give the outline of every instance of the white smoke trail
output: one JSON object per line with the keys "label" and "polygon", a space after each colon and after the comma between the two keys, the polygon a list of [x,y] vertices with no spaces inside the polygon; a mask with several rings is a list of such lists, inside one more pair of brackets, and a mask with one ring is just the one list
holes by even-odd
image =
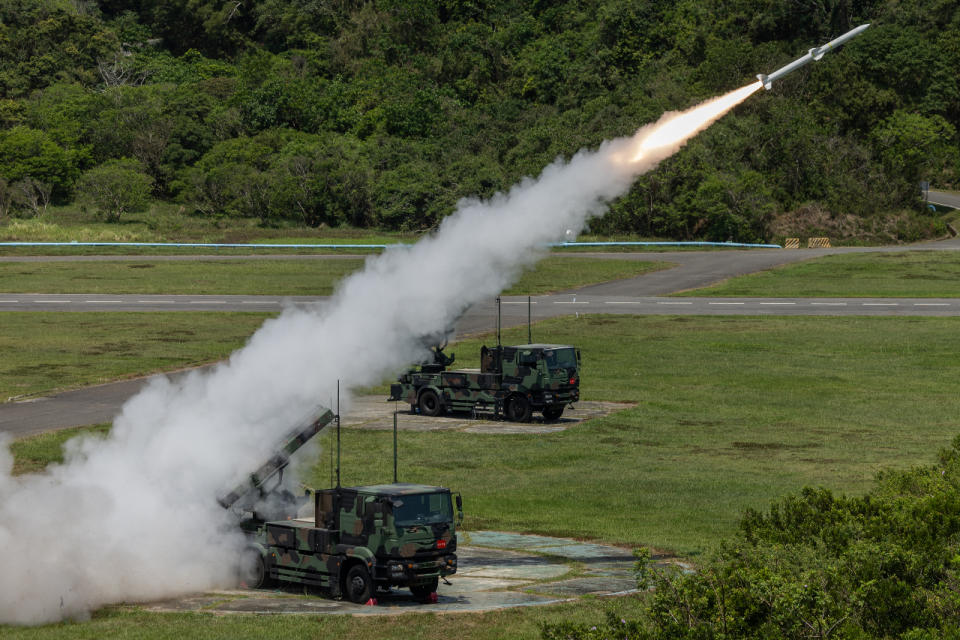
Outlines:
{"label": "white smoke trail", "polygon": [[[431,235],[410,248],[393,250],[368,260],[365,269],[347,279],[322,311],[290,308],[261,327],[245,347],[208,373],[193,373],[174,383],[160,376],[126,404],[106,439],[78,439],[68,443],[65,462],[38,474],[12,477],[12,458],[0,442],[0,622],[31,624],[84,616],[103,603],[143,601],[231,584],[243,540],[215,500],[216,494],[258,465],[275,440],[311,409],[333,397],[337,379],[347,389],[379,382],[385,375],[424,355],[419,336],[446,331],[468,305],[494,297],[541,254],[540,245],[563,238],[567,229],[578,233],[590,217],[602,214],[608,202],[624,193],[638,174],[647,171],[752,92],[758,83],[717,107],[718,98],[681,114],[669,114],[630,137],[606,142],[596,151],[581,151],[568,162],[557,160],[536,179],[529,179],[487,201],[467,200]],[[681,132],[662,138],[665,127],[679,119],[686,124]],[[657,132],[656,145],[644,145]]]}

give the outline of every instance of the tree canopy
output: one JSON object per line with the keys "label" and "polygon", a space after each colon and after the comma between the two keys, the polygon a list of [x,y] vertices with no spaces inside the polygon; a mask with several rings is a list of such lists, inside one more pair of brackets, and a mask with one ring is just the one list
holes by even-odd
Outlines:
{"label": "tree canopy", "polygon": [[55,201],[71,202],[82,173],[123,157],[135,160],[152,181],[153,197],[183,202],[186,210],[206,215],[253,217],[268,225],[280,221],[414,230],[432,227],[465,196],[491,196],[561,157],[628,133],[668,112],[752,82],[755,72],[770,71],[859,23],[873,23],[861,37],[748,100],[652,173],[643,176],[593,229],[686,239],[758,240],[803,218],[797,212],[818,210],[820,220],[857,218],[865,229],[878,218],[919,210],[917,181],[948,188],[960,184],[960,6],[947,0],[917,0],[911,3],[835,0],[800,5],[782,0],[568,0],[564,2],[374,0],[363,2],[304,0],[10,0],[0,5],[0,175],[10,183],[29,177],[52,186]]}

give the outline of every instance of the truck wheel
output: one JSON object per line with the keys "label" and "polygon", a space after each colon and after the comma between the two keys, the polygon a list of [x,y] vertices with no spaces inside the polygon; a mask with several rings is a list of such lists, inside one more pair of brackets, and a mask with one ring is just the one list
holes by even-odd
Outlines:
{"label": "truck wheel", "polygon": [[248,574],[249,586],[254,589],[266,588],[272,585],[273,581],[270,577],[264,556],[258,550],[252,549],[246,552],[246,559],[244,563],[245,569]]}
{"label": "truck wheel", "polygon": [[529,401],[524,396],[515,396],[509,400],[507,408],[507,416],[509,420],[516,422],[529,422],[532,412]]}
{"label": "truck wheel", "polygon": [[417,600],[424,600],[437,591],[439,582],[439,578],[433,578],[429,583],[417,585],[410,585],[410,591]]}
{"label": "truck wheel", "polygon": [[431,417],[437,416],[442,413],[443,407],[436,392],[431,389],[427,389],[422,392],[419,399],[419,405],[421,414]]}
{"label": "truck wheel", "polygon": [[542,412],[545,420],[552,421],[556,420],[561,417],[564,411],[564,404],[554,404],[544,407]]}
{"label": "truck wheel", "polygon": [[367,568],[362,564],[355,564],[349,570],[346,576],[344,593],[349,601],[356,603],[363,604],[370,600],[373,590],[373,585]]}

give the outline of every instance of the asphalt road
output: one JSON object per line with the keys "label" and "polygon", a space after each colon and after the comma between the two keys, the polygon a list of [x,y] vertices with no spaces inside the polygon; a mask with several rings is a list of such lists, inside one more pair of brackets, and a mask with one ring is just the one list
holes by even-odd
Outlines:
{"label": "asphalt road", "polygon": [[[863,315],[960,316],[960,298],[931,299],[797,298],[667,298],[665,294],[704,286],[738,275],[767,269],[779,265],[834,253],[851,252],[921,250],[960,250],[960,239],[898,247],[807,250],[742,250],[624,253],[589,255],[613,259],[655,260],[676,263],[677,267],[629,279],[589,286],[576,291],[532,298],[529,309],[533,320],[585,313],[700,315]],[[195,296],[0,294],[0,311],[175,311],[278,311],[288,304],[323,305],[327,298],[263,296]],[[25,401],[0,404],[0,430],[19,436],[47,430],[111,421],[125,400],[138,391],[145,379],[106,384]],[[496,306],[493,300],[469,308],[456,327],[459,335],[488,331],[496,327]],[[503,327],[516,326],[526,323],[528,308],[526,297],[505,297],[501,308]],[[173,256],[166,259],[208,259],[208,256]],[[63,257],[30,257],[33,261],[48,260],[64,261]],[[97,259],[113,260],[121,257],[84,256],[82,260]],[[123,257],[151,261],[155,256]],[[0,260],[24,261],[26,257],[7,257]],[[303,256],[297,259],[324,259],[328,257]],[[270,256],[266,259],[290,259],[286,256]],[[571,254],[571,259],[588,254]]]}
{"label": "asphalt road", "polygon": [[927,201],[936,205],[951,207],[955,209],[960,209],[960,194],[938,191],[929,189]]}

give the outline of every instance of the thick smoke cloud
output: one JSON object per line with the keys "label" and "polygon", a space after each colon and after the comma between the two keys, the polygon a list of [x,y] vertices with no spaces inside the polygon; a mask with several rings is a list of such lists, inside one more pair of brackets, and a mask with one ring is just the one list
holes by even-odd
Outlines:
{"label": "thick smoke cloud", "polygon": [[83,617],[103,603],[144,601],[236,583],[236,564],[243,541],[214,499],[222,490],[258,465],[278,438],[313,409],[334,397],[338,379],[345,390],[376,382],[424,355],[420,336],[446,331],[469,305],[492,298],[540,257],[542,244],[561,239],[568,228],[578,234],[590,217],[603,214],[607,202],[626,192],[635,176],[650,169],[723,113],[715,113],[679,139],[636,153],[645,138],[675,113],[629,137],[604,143],[598,150],[580,152],[569,161],[557,160],[536,179],[529,179],[488,201],[464,200],[435,233],[411,247],[394,249],[369,259],[364,270],[347,279],[322,309],[289,308],[264,324],[241,350],[207,373],[195,372],[175,382],[159,376],[123,407],[108,438],[80,438],[67,443],[65,461],[38,474],[11,477],[12,460],[3,442],[0,452],[0,622],[28,624]]}

